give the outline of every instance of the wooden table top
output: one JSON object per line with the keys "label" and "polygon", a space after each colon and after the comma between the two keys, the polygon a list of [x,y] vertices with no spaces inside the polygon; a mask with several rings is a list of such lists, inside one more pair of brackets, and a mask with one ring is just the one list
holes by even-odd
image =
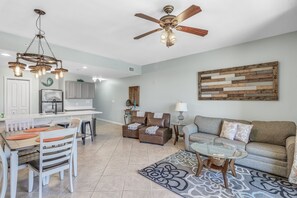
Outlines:
{"label": "wooden table top", "polygon": [[[5,143],[10,149],[10,150],[14,151],[18,150],[25,150],[29,148],[31,148],[35,146],[39,146],[40,142],[37,142],[36,140],[39,136],[23,140],[7,140],[6,138],[13,135],[25,133],[23,131],[11,132],[5,132],[5,131],[3,128],[0,132],[1,137]],[[48,130],[54,130],[63,129],[63,127],[57,126],[52,126],[54,127],[49,127]]]}

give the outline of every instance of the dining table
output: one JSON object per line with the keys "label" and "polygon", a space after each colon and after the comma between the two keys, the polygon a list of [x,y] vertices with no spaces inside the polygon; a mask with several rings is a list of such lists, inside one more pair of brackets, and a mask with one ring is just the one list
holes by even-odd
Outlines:
{"label": "dining table", "polygon": [[[39,147],[40,143],[37,139],[39,138],[39,132],[34,133],[38,136],[36,136],[31,138],[20,140],[9,140],[10,138],[9,137],[21,134],[29,134],[24,131],[7,132],[3,129],[0,129],[0,135],[3,140],[4,144],[4,151],[6,155],[6,156],[10,158],[10,196],[11,198],[15,198],[16,197],[17,187],[18,176],[19,164],[18,165],[19,157],[19,152],[29,150],[36,147],[37,148]],[[73,167],[74,173],[73,173],[76,178],[77,174],[77,141],[74,141],[73,150]],[[42,131],[45,132],[49,132],[55,130],[64,129],[63,127],[57,126],[51,126],[44,130]]]}

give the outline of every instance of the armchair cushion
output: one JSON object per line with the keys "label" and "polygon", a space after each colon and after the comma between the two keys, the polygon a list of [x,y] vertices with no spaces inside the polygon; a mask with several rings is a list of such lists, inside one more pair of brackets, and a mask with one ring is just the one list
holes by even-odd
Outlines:
{"label": "armchair cushion", "polygon": [[132,116],[131,121],[133,123],[138,123],[144,125],[145,123],[146,117],[142,117]]}
{"label": "armchair cushion", "polygon": [[149,117],[148,119],[147,126],[153,126],[164,127],[164,121],[166,120],[159,118],[153,118]]}

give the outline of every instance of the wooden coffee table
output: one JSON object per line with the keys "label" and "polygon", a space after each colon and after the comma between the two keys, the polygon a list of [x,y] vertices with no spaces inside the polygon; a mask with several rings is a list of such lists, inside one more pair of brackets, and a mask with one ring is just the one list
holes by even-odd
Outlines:
{"label": "wooden coffee table", "polygon": [[[239,149],[231,145],[227,145],[222,143],[204,142],[198,142],[200,143],[195,143],[191,144],[191,147],[196,153],[197,158],[198,162],[198,166],[196,174],[196,176],[199,176],[201,172],[203,167],[207,167],[205,168],[210,169],[221,171],[223,175],[224,182],[225,188],[228,188],[227,172],[230,167],[233,176],[236,177],[235,165],[234,164],[236,159],[240,159],[245,157],[249,154],[246,151]],[[207,159],[202,160],[200,154],[208,157],[207,158]]]}

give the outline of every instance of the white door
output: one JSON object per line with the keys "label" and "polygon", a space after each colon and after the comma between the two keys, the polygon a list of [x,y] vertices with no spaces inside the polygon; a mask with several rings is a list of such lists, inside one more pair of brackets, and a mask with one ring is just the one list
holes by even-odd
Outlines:
{"label": "white door", "polygon": [[7,115],[20,114],[29,114],[30,112],[30,81],[28,80],[8,79],[7,78],[6,97],[6,113]]}

